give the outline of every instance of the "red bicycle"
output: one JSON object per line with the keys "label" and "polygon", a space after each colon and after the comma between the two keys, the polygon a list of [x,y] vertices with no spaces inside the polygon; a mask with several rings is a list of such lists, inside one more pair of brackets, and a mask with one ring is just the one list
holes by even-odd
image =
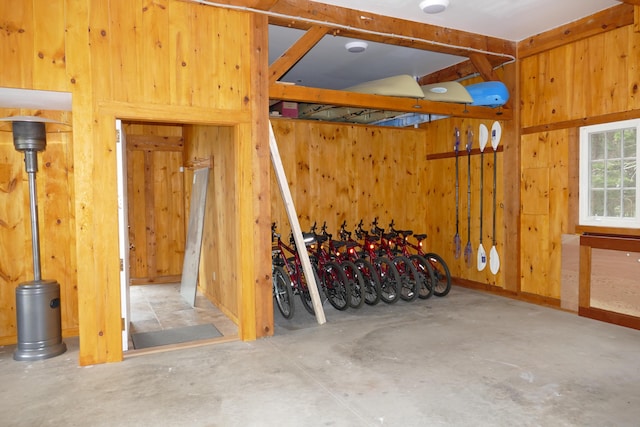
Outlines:
{"label": "red bicycle", "polygon": [[338,241],[345,244],[336,245],[334,249],[336,257],[340,259],[346,259],[352,261],[357,267],[364,279],[364,302],[368,305],[376,305],[380,300],[381,293],[380,284],[380,279],[376,270],[372,264],[358,254],[362,252],[361,244],[352,238],[352,233],[346,230],[346,220],[341,225],[339,232],[341,240]]}
{"label": "red bicycle", "polygon": [[389,304],[397,302],[399,294],[399,290],[402,285],[402,279],[396,267],[392,261],[385,257],[378,254],[377,249],[379,236],[370,235],[367,231],[362,228],[363,222],[361,219],[355,231],[357,238],[362,240],[360,246],[362,249],[361,257],[366,258],[373,266],[380,280],[380,297],[384,302]]}
{"label": "red bicycle", "polygon": [[[443,258],[439,255],[433,252],[425,252],[423,249],[423,241],[427,238],[427,234],[414,234],[410,233],[406,237],[412,235],[416,242],[414,243],[405,238],[404,243],[407,249],[413,250],[415,254],[422,256],[429,264],[432,268],[434,281],[433,292],[434,295],[440,297],[446,296],[450,292],[451,286],[451,276],[449,268]],[[393,219],[389,227],[393,228]]]}
{"label": "red bicycle", "polygon": [[[280,234],[276,230],[276,223],[272,223],[272,252],[272,268],[274,275],[274,295],[279,309],[283,316],[288,319],[292,317],[294,312],[294,305],[291,295],[295,293],[299,295],[303,305],[310,314],[315,315],[315,310],[314,310],[308,285],[302,268],[302,264],[296,249],[294,240],[291,247],[282,242]],[[303,233],[305,244],[310,245],[315,242],[314,236]],[[316,284],[320,284],[320,279],[314,266],[312,264],[312,268]],[[289,286],[284,286],[286,281]]]}

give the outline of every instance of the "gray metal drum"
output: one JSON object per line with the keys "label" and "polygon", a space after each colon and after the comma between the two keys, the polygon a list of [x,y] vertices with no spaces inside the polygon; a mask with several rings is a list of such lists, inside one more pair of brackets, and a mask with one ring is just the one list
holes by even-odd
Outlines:
{"label": "gray metal drum", "polygon": [[23,361],[40,360],[60,355],[66,351],[66,346],[62,339],[61,332],[60,287],[55,280],[37,280],[20,284],[16,289],[16,309],[18,344],[13,356],[14,360]]}

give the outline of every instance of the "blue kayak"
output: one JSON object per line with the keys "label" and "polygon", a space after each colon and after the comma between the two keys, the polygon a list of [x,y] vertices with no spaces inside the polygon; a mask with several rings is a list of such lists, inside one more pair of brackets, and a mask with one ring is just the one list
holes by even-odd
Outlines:
{"label": "blue kayak", "polygon": [[509,93],[507,87],[501,81],[489,81],[465,86],[474,101],[469,105],[476,106],[481,106],[498,107],[503,105],[509,100]]}

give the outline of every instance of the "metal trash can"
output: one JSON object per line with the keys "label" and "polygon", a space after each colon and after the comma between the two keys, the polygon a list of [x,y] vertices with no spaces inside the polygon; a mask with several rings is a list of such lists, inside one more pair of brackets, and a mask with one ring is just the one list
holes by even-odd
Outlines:
{"label": "metal trash can", "polygon": [[45,359],[59,355],[66,351],[66,345],[62,340],[61,331],[60,286],[55,280],[37,280],[20,284],[16,289],[16,301],[17,335],[18,340],[17,347],[13,355],[14,360],[21,361],[29,361]]}

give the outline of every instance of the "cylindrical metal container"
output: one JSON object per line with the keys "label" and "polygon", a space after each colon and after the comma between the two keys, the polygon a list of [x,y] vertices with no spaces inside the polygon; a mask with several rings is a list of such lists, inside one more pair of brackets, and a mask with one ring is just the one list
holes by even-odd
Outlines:
{"label": "cylindrical metal container", "polygon": [[55,280],[36,280],[20,284],[16,289],[16,309],[18,344],[13,356],[14,360],[23,361],[41,360],[59,355],[66,351],[66,344],[62,341],[61,330],[60,286]]}

